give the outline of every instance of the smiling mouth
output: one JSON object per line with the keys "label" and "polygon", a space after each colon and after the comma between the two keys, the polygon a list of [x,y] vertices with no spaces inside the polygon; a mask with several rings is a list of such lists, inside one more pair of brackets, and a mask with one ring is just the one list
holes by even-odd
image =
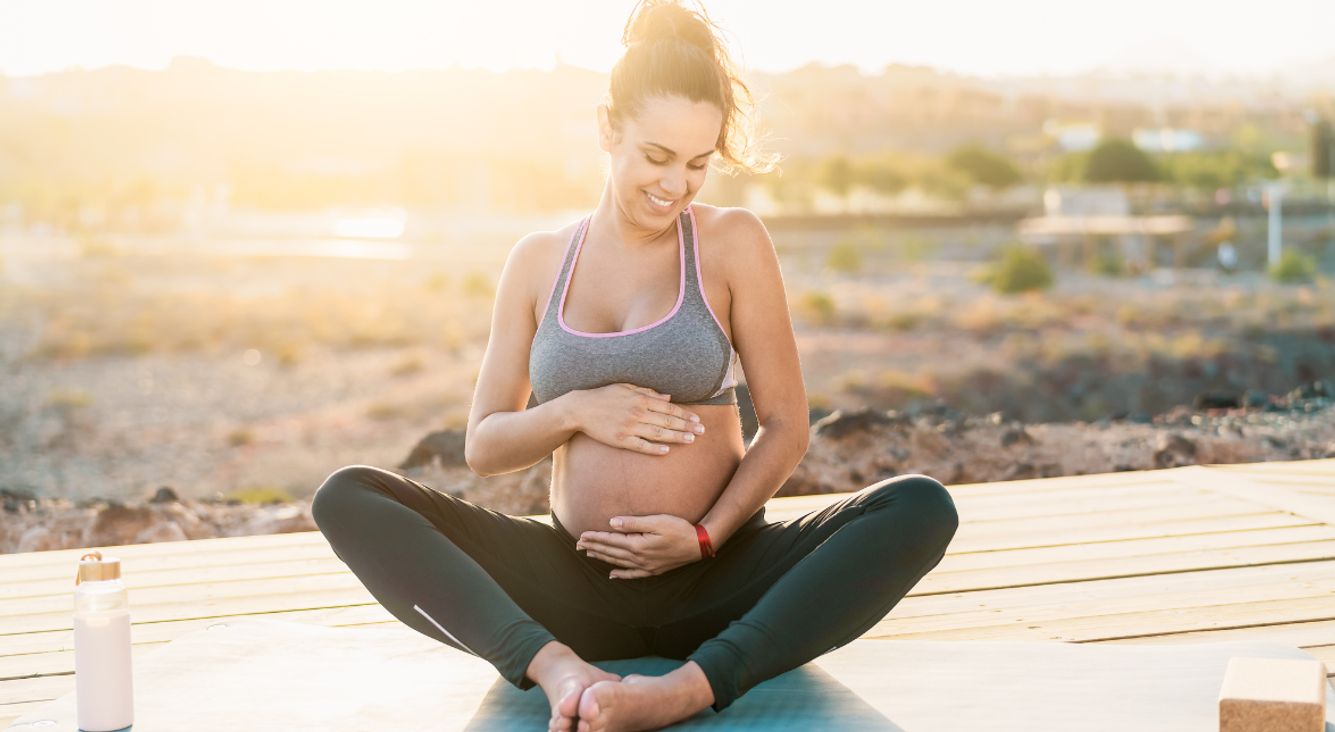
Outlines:
{"label": "smiling mouth", "polygon": [[657,206],[666,208],[671,206],[675,202],[671,200],[659,198],[646,192],[646,195],[652,203],[653,203]]}

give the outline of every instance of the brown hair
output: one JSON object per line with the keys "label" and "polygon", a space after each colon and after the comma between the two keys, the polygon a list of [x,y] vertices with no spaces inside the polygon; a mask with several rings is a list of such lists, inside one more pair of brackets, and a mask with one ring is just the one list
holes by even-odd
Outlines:
{"label": "brown hair", "polygon": [[627,21],[622,40],[627,50],[611,71],[608,107],[613,122],[637,114],[644,99],[660,94],[681,95],[693,101],[713,103],[723,112],[723,121],[716,147],[722,162],[717,165],[726,172],[767,172],[774,167],[777,156],[759,153],[756,149],[752,115],[754,100],[748,88],[740,79],[728,53],[716,32],[717,28],[701,5],[697,13],[673,0],[641,0]]}

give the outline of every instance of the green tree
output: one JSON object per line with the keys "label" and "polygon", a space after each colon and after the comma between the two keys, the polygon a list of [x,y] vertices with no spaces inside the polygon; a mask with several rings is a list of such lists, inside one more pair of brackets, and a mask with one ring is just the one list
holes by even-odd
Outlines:
{"label": "green tree", "polygon": [[1021,176],[1017,168],[1010,160],[975,143],[971,143],[954,149],[947,157],[947,165],[952,168],[969,176],[972,180],[995,190],[1008,188],[1021,181]]}
{"label": "green tree", "polygon": [[855,178],[877,192],[887,194],[897,194],[908,186],[910,182],[910,178],[902,161],[890,155],[884,154],[861,161],[855,171]]}
{"label": "green tree", "polygon": [[1294,284],[1310,282],[1314,279],[1317,269],[1315,259],[1309,255],[1288,248],[1282,255],[1279,261],[1269,269],[1269,276],[1277,282]]}
{"label": "green tree", "polygon": [[848,241],[843,241],[833,247],[827,256],[826,265],[830,270],[845,274],[856,275],[861,272],[863,264],[859,248],[855,243]]}
{"label": "green tree", "polygon": [[1162,156],[1159,160],[1164,177],[1176,184],[1210,190],[1220,187],[1241,185],[1256,179],[1276,177],[1277,173],[1266,154],[1248,153],[1238,150],[1218,151],[1196,151],[1175,153]]}
{"label": "green tree", "polygon": [[998,291],[1007,294],[1046,289],[1053,284],[1054,278],[1050,267],[1040,252],[1033,248],[1018,242],[1013,242],[1002,249],[996,262],[988,274],[986,283]]}
{"label": "green tree", "polygon": [[848,158],[842,155],[838,155],[824,160],[821,165],[818,176],[819,185],[837,195],[843,197],[847,195],[854,181],[854,174],[853,167]]}
{"label": "green tree", "polygon": [[1161,180],[1161,173],[1151,158],[1130,141],[1122,138],[1105,138],[1090,152],[1083,171],[1084,180],[1088,182],[1153,182]]}

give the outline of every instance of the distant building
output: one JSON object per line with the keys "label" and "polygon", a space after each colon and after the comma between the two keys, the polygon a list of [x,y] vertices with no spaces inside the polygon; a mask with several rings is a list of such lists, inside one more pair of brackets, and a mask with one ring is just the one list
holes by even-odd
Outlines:
{"label": "distant building", "polygon": [[1102,131],[1099,125],[1094,123],[1064,123],[1053,120],[1046,120],[1043,125],[1043,133],[1055,139],[1062,150],[1068,152],[1073,152],[1090,150],[1098,143],[1102,136]]}
{"label": "distant building", "polygon": [[1136,128],[1132,134],[1133,143],[1141,150],[1152,153],[1167,153],[1188,151],[1202,149],[1204,142],[1202,136],[1194,130],[1170,128]]}
{"label": "distant building", "polygon": [[1192,219],[1184,215],[1132,215],[1125,192],[1121,187],[1113,185],[1095,186],[1056,186],[1048,188],[1044,194],[1044,216],[1026,218],[1019,223],[1017,232],[1022,241],[1032,245],[1055,248],[1069,264],[1077,250],[1083,250],[1083,259],[1087,260],[1097,255],[1101,246],[1113,246],[1129,267],[1143,272],[1155,263],[1154,249],[1161,242],[1166,242],[1173,250],[1176,262],[1176,243],[1179,236],[1194,229]]}

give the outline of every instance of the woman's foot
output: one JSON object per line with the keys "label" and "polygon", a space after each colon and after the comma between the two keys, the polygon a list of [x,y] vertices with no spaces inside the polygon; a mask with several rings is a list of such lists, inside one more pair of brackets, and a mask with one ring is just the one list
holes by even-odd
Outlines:
{"label": "woman's foot", "polygon": [[688,662],[680,668],[664,676],[627,675],[621,682],[601,681],[588,687],[581,695],[578,706],[578,725],[575,732],[615,732],[657,729],[690,717],[713,703],[713,693],[703,672],[694,662]]}
{"label": "woman's foot", "polygon": [[549,725],[549,732],[574,732],[579,699],[586,688],[597,682],[618,682],[622,677],[602,670],[584,661],[566,645],[553,641],[542,648],[530,664],[527,675],[544,690],[552,710]]}

